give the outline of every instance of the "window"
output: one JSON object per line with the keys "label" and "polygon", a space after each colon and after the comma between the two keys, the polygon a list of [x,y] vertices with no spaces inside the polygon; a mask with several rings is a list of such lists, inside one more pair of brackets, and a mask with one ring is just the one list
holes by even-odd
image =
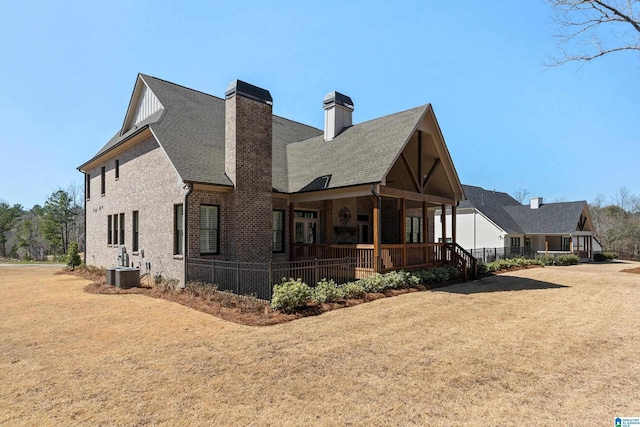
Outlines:
{"label": "window", "polygon": [[[446,239],[446,243],[452,243],[452,239],[451,237],[447,237]],[[438,243],[443,243],[443,239],[442,238],[438,238]]]}
{"label": "window", "polygon": [[118,214],[114,214],[116,215],[113,215],[113,244],[116,245],[118,244],[118,239],[119,235],[118,230]]}
{"label": "window", "polygon": [[524,247],[526,248],[530,248],[531,246],[531,239],[529,237],[525,237],[524,240]]}
{"label": "window", "polygon": [[183,255],[183,238],[184,234],[183,213],[183,204],[174,205],[174,254],[179,255]]}
{"label": "window", "polygon": [[108,215],[108,228],[107,241],[108,245],[111,245],[112,243],[112,215]]}
{"label": "window", "polygon": [[521,238],[519,237],[511,237],[510,240],[510,246],[515,248],[516,247],[520,247]]}
{"label": "window", "polygon": [[126,244],[125,243],[125,215],[124,213],[120,213],[120,227],[119,232],[120,230],[120,236],[119,243],[122,245]]}
{"label": "window", "polygon": [[406,217],[406,243],[424,243],[423,228],[423,217]]}
{"label": "window", "polygon": [[312,244],[317,243],[318,215],[318,211],[294,211],[294,233],[295,243],[303,243]]}
{"label": "window", "polygon": [[120,162],[119,164],[119,159],[115,159],[115,180],[118,180],[119,178],[119,168]]}
{"label": "window", "polygon": [[105,187],[106,181],[105,183],[106,175],[106,171],[104,166],[102,167],[101,168],[101,195],[105,195]]}
{"label": "window", "polygon": [[563,237],[562,250],[565,251],[569,251],[570,249],[570,245],[571,237]]}
{"label": "window", "polygon": [[272,215],[272,252],[284,252],[284,224],[285,214],[283,210],[273,210]]}
{"label": "window", "polygon": [[132,216],[132,251],[134,252],[138,252],[139,248],[139,215],[138,211],[133,211]]}
{"label": "window", "polygon": [[217,254],[219,245],[219,207],[216,205],[200,205],[200,254]]}
{"label": "window", "polygon": [[90,184],[91,176],[90,174],[86,174],[85,177],[85,196],[88,201],[90,198]]}

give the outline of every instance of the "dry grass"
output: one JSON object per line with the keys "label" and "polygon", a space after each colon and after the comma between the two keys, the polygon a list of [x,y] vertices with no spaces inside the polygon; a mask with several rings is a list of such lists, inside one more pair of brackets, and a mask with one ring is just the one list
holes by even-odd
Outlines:
{"label": "dry grass", "polygon": [[98,295],[82,292],[89,281],[66,275],[54,275],[55,267],[0,266],[0,425],[478,425],[611,425],[615,416],[640,415],[640,276],[619,271],[640,266],[631,262],[612,263],[523,270],[429,292],[415,292],[269,327],[251,327],[234,324],[165,300],[136,295]]}

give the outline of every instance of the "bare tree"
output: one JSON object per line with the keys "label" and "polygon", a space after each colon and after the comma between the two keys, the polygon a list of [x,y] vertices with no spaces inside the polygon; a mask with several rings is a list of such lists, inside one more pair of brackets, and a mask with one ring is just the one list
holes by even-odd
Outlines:
{"label": "bare tree", "polygon": [[559,55],[550,58],[549,66],[557,66],[573,61],[586,62],[614,52],[631,50],[640,52],[640,0],[547,0],[554,10],[557,27],[554,35],[558,42]]}
{"label": "bare tree", "polygon": [[636,196],[634,196],[631,201],[631,206],[630,211],[635,214],[640,214],[640,197]]}
{"label": "bare tree", "polygon": [[626,186],[624,186],[619,188],[613,197],[614,204],[622,209],[626,211],[630,206],[635,196],[634,196]]}
{"label": "bare tree", "polygon": [[606,196],[601,193],[597,193],[596,197],[592,203],[589,205],[593,208],[599,208],[597,209],[604,207],[606,202]]}
{"label": "bare tree", "polygon": [[84,192],[84,188],[77,183],[73,182],[67,187],[66,191],[69,196],[71,203],[71,208],[74,213],[72,228],[70,235],[70,241],[79,241],[79,240],[84,232],[84,217],[85,215],[83,202]]}
{"label": "bare tree", "polygon": [[516,191],[513,194],[514,199],[516,199],[521,205],[525,202],[527,197],[530,193],[525,189],[520,188]]}

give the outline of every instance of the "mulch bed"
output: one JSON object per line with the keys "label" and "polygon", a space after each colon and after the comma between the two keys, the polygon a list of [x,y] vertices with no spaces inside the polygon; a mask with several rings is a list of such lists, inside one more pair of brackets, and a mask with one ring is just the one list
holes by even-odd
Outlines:
{"label": "mulch bed", "polygon": [[629,273],[640,274],[640,267],[636,267],[638,268],[630,269],[620,270],[623,272]]}
{"label": "mulch bed", "polygon": [[283,323],[304,317],[319,315],[326,312],[353,306],[383,298],[445,286],[460,282],[456,280],[429,287],[421,286],[416,288],[396,289],[390,289],[380,293],[369,293],[358,299],[343,299],[335,302],[318,304],[313,302],[308,303],[306,307],[300,309],[294,313],[289,314],[274,310],[267,304],[251,298],[240,297],[226,293],[220,293],[220,298],[212,301],[190,295],[183,292],[163,292],[148,284],[141,282],[140,287],[124,289],[106,285],[104,276],[88,275],[80,271],[64,270],[55,274],[69,274],[95,281],[84,288],[87,293],[116,295],[123,294],[136,294],[159,298],[178,303],[195,310],[215,316],[228,321],[249,326],[265,326]]}

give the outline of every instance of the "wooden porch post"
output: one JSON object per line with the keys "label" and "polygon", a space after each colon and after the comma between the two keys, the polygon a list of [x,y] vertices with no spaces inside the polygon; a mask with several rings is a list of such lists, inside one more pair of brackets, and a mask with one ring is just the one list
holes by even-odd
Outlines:
{"label": "wooden porch post", "polygon": [[291,261],[295,260],[295,254],[294,241],[295,237],[294,222],[294,203],[290,202],[289,205],[289,260]]}
{"label": "wooden porch post", "polygon": [[[421,231],[423,237],[422,239],[424,243],[428,243],[428,224],[427,207],[427,203],[423,201],[422,204],[422,224],[423,226]],[[425,251],[424,255],[425,263],[428,264],[430,263],[429,254],[429,248],[425,244]]]}
{"label": "wooden porch post", "polygon": [[442,243],[446,243],[446,207],[443,203],[441,206],[441,217],[442,237]]}
{"label": "wooden porch post", "polygon": [[[573,254],[573,235],[570,235],[570,244],[569,246],[570,254]],[[577,238],[578,244],[578,249],[579,247],[579,235]]]}
{"label": "wooden porch post", "polygon": [[407,260],[406,235],[406,199],[403,198],[399,201],[401,202],[400,215],[400,242],[403,246],[402,253],[402,265],[403,267],[407,265]]}
{"label": "wooden porch post", "polygon": [[373,215],[373,241],[374,249],[373,253],[374,261],[374,271],[379,273],[380,267],[380,209],[378,197],[374,198]]}
{"label": "wooden porch post", "polygon": [[333,255],[329,253],[331,250],[330,246],[332,243],[333,231],[332,222],[333,218],[332,205],[332,200],[325,200],[326,222],[326,247],[327,253],[326,258],[333,258]]}
{"label": "wooden porch post", "polygon": [[457,208],[454,204],[451,208],[452,214],[452,224],[451,222],[452,230],[452,243],[454,247],[456,244],[456,234],[457,236],[456,228],[456,214]]}

